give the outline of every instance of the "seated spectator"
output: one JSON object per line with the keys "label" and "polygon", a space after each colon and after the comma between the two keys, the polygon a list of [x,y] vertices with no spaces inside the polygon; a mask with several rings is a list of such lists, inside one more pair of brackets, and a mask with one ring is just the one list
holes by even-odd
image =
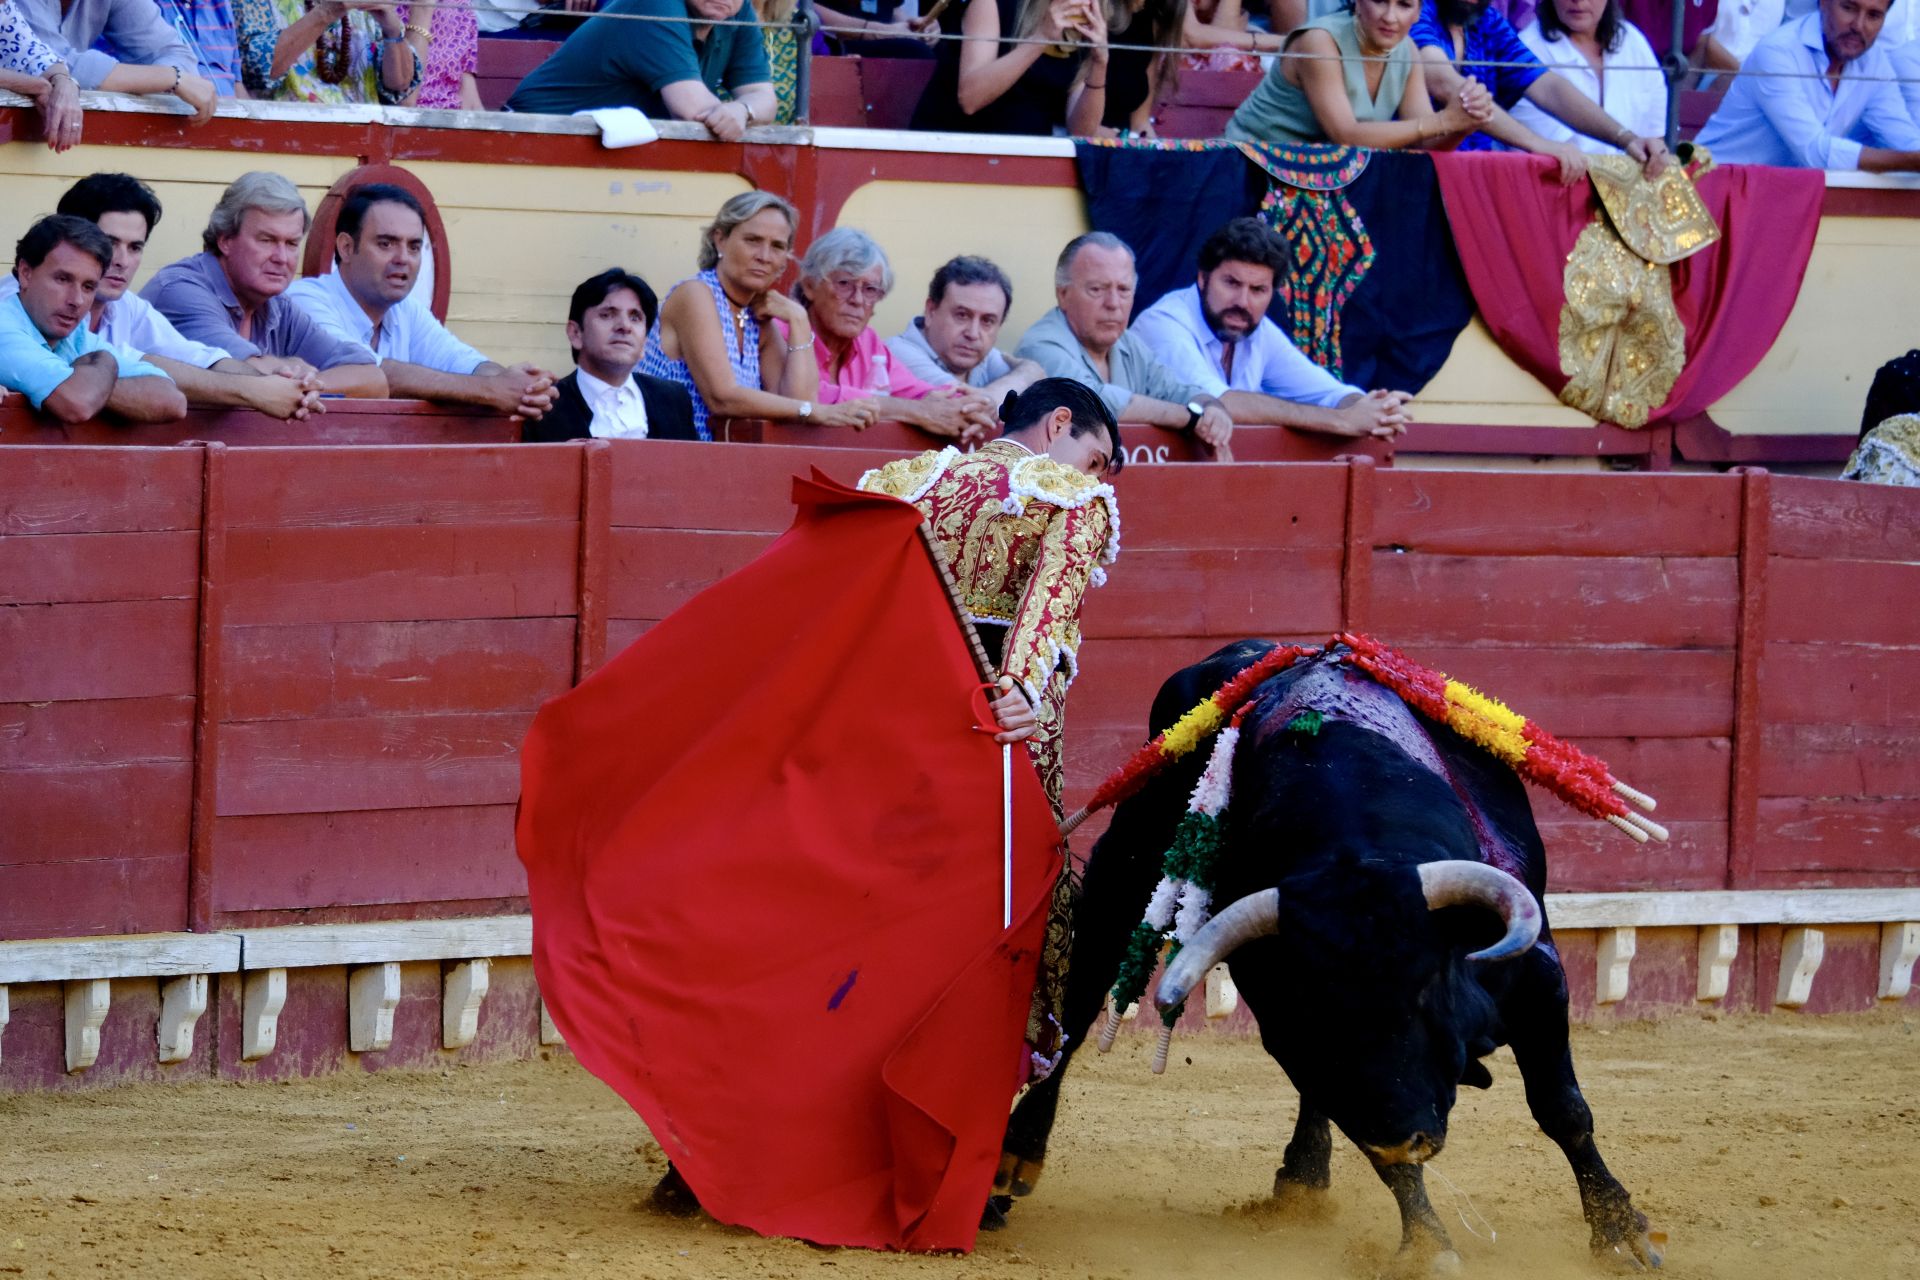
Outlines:
{"label": "seated spectator", "polygon": [[288,178],[258,170],[244,175],[224,190],[203,234],[204,252],[162,268],[141,292],[184,336],[220,348],[266,372],[305,378],[313,374],[322,392],[382,399],[388,387],[371,349],[330,335],[283,293],[294,278],[300,245],[310,222],[304,200]]}
{"label": "seated spectator", "polygon": [[1121,14],[1124,24],[1112,37],[1106,77],[1100,133],[1105,136],[1154,136],[1153,110],[1173,55],[1162,51],[1177,45],[1186,6],[1185,0],[1127,0]]}
{"label": "seated spectator", "polygon": [[997,265],[981,257],[960,256],[938,268],[930,284],[924,312],[887,345],[897,363],[923,381],[937,385],[962,385],[980,390],[990,404],[999,405],[1007,394],[1022,391],[1046,374],[1037,362],[1028,359],[1012,360],[996,347],[997,337],[1011,303],[1011,281]]}
{"label": "seated spectator", "polygon": [[478,82],[479,30],[471,0],[433,0],[425,23],[415,23],[413,6],[402,4],[396,10],[424,64],[418,87],[403,100],[403,105],[434,109],[479,111],[485,109],[479,95]]}
{"label": "seated spectator", "polygon": [[1223,458],[1233,427],[1231,416],[1216,397],[1170,370],[1128,326],[1136,282],[1133,251],[1110,233],[1095,231],[1070,240],[1058,259],[1055,276],[1057,306],[1027,330],[1015,354],[1038,362],[1049,376],[1073,378],[1096,391],[1117,420],[1193,431]]}
{"label": "seated spectator", "polygon": [[893,359],[870,323],[874,310],[893,287],[893,274],[884,253],[869,236],[851,227],[840,227],[825,234],[810,247],[800,263],[797,294],[811,321],[816,361],[819,368],[818,402],[830,405],[852,400],[872,400],[879,420],[903,422],[941,436],[977,444],[999,432],[993,404],[982,394],[952,384],[936,387]]}
{"label": "seated spectator", "polygon": [[108,412],[135,422],[168,422],[186,415],[186,398],[160,369],[98,337],[85,323],[97,285],[112,261],[112,249],[101,230],[85,219],[56,214],[40,219],[17,244],[14,271],[18,292],[0,301],[0,387],[25,394],[33,407],[71,425]]}
{"label": "seated spectator", "polygon": [[[1668,97],[1665,78],[1647,37],[1622,15],[1619,0],[1544,0],[1520,37],[1531,52],[1638,137],[1664,133]],[[1524,97],[1512,107],[1513,118],[1547,141],[1572,144],[1589,153],[1618,153],[1619,148],[1611,142],[1580,135]]]}
{"label": "seated spectator", "polygon": [[1288,35],[1284,47],[1301,56],[1276,59],[1266,77],[1235,112],[1224,131],[1228,140],[1285,143],[1327,142],[1365,147],[1451,149],[1491,118],[1491,98],[1479,80],[1467,77],[1438,113],[1431,108],[1424,69],[1406,36],[1418,13],[1414,0],[1357,0],[1351,10],[1312,20]]}
{"label": "seated spectator", "polygon": [[267,99],[340,105],[401,103],[420,84],[427,29],[405,24],[394,6],[357,0],[235,0],[244,84],[254,96]]}
{"label": "seated spectator", "polygon": [[[36,35],[71,69],[79,88],[138,94],[168,94],[179,98],[194,110],[192,123],[201,124],[212,117],[217,95],[212,83],[199,74],[198,61],[182,36],[168,23],[152,0],[11,0],[30,22]],[[121,61],[92,47],[105,36],[124,55]]]}
{"label": "seated spectator", "polygon": [[[185,395],[191,407],[242,407],[283,419],[301,419],[323,410],[316,383],[298,378],[266,376],[220,349],[185,338],[153,306],[127,290],[139,269],[148,237],[161,218],[161,206],[151,190],[127,174],[99,173],[80,180],[61,197],[56,212],[93,222],[106,236],[113,256],[96,289],[85,328],[110,345],[136,354],[168,375]],[[0,298],[19,291],[12,277],[0,282]]]}
{"label": "seated spectator", "polygon": [[871,57],[933,58],[938,28],[938,16],[899,18],[900,0],[838,0],[834,5],[821,0],[813,6],[833,53]]}
{"label": "seated spectator", "polygon": [[528,419],[538,419],[554,401],[554,376],[529,364],[504,368],[455,337],[412,292],[418,279],[427,227],[424,210],[412,193],[391,184],[367,184],[354,189],[342,203],[336,225],[334,272],[292,282],[285,294],[336,341],[371,349],[379,358],[390,396],[468,404]]}
{"label": "seated spectator", "polygon": [[875,421],[877,404],[869,398],[817,404],[820,379],[811,320],[804,307],[775,287],[789,264],[797,213],[787,201],[766,191],[751,191],[729,198],[702,235],[697,275],[674,286],[662,305],[659,321],[647,338],[642,371],[689,389],[696,436],[710,441],[712,418],[765,418],[862,429]]}
{"label": "seated spectator", "polygon": [[637,373],[658,306],[654,291],[639,277],[616,267],[579,284],[571,297],[566,333],[578,369],[555,384],[556,400],[551,412],[526,426],[522,438],[531,443],[586,438],[697,440],[689,391],[678,383]]}
{"label": "seated spectator", "polygon": [[938,64],[911,121],[912,129],[1046,136],[1063,130],[1074,136],[1095,136],[1104,112],[1108,60],[1107,16],[1100,0],[974,0],[963,9],[958,30],[967,40],[942,42]]}
{"label": "seated spectator", "polygon": [[1705,31],[1695,51],[1695,59],[1707,72],[1736,73],[1761,39],[1778,29],[1785,17],[1785,0],[1720,0],[1715,20]]}
{"label": "seated spectator", "polygon": [[[154,0],[162,18],[179,34],[194,56],[199,74],[213,85],[218,95],[224,97],[247,96],[241,83],[236,24],[230,0]],[[110,36],[103,35],[96,48],[123,63],[131,60]]]}
{"label": "seated spectator", "polygon": [[1697,139],[1721,162],[1877,172],[1920,170],[1920,127],[1908,110],[1889,55],[1874,45],[1886,11],[1886,0],[1821,0],[1818,9],[1790,22],[1760,42]]}
{"label": "seated spectator", "polygon": [[1548,141],[1508,113],[1524,98],[1574,131],[1618,147],[1644,167],[1647,176],[1656,176],[1670,160],[1663,138],[1636,135],[1560,74],[1544,66],[1519,38],[1508,20],[1484,0],[1424,0],[1422,13],[1411,34],[1424,62],[1428,91],[1436,103],[1453,100],[1465,83],[1462,66],[1486,84],[1495,103],[1490,121],[1460,144],[1462,150],[1494,149],[1499,144],[1557,158],[1562,182],[1571,184],[1587,174],[1586,153],[1572,143]]}
{"label": "seated spectator", "polygon": [[1366,391],[1340,382],[1300,352],[1267,315],[1277,275],[1285,270],[1290,256],[1286,243],[1254,216],[1234,219],[1202,243],[1197,284],[1166,294],[1138,317],[1131,330],[1175,376],[1193,383],[1218,398],[1236,423],[1267,423],[1334,436],[1393,438],[1405,430],[1407,395],[1393,390]]}
{"label": "seated spectator", "polygon": [[50,47],[38,38],[25,16],[8,0],[0,0],[0,89],[30,98],[41,117],[44,137],[50,150],[62,153],[80,141],[84,115],[78,99],[77,83],[70,69]]}
{"label": "seated spectator", "polygon": [[[749,125],[773,122],[777,106],[763,42],[754,27],[722,24],[757,21],[748,0],[612,0],[521,82],[506,105],[512,111],[563,114],[604,107],[634,106],[650,117],[698,121],[720,140],[737,141]],[[691,22],[638,20],[634,17],[691,18]]]}

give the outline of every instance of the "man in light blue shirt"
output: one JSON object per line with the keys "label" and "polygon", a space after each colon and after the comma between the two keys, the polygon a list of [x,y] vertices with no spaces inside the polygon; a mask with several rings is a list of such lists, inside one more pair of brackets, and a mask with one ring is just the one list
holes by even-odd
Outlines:
{"label": "man in light blue shirt", "polygon": [[1816,11],[1787,23],[1758,44],[1724,99],[1697,139],[1719,162],[1879,172],[1920,170],[1920,131],[1903,98],[1888,53],[1875,47],[1890,0],[1821,0]]}
{"label": "man in light blue shirt", "polygon": [[355,188],[342,204],[335,235],[335,270],[323,276],[301,278],[289,286],[285,294],[332,337],[371,349],[380,359],[391,396],[468,404],[524,418],[539,419],[553,403],[553,376],[529,364],[505,369],[454,336],[411,291],[418,279],[426,233],[426,218],[420,202],[404,188],[388,184],[370,184]]}
{"label": "man in light blue shirt", "polygon": [[1172,372],[1219,398],[1236,423],[1265,423],[1338,436],[1393,438],[1405,429],[1407,395],[1396,391],[1367,392],[1339,381],[1300,352],[1267,315],[1276,276],[1287,265],[1287,246],[1255,216],[1231,220],[1201,245],[1197,284],[1163,296],[1135,320],[1132,330]]}
{"label": "man in light blue shirt", "polygon": [[85,219],[56,214],[40,219],[17,244],[14,274],[20,291],[0,302],[0,386],[23,393],[34,407],[72,425],[98,416],[104,411],[134,422],[169,422],[186,415],[186,398],[162,371],[99,337],[86,324],[93,296],[113,257],[106,235]]}

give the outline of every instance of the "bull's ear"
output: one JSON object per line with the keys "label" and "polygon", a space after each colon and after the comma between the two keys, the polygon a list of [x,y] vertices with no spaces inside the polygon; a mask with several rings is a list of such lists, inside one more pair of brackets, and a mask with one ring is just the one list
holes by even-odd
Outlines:
{"label": "bull's ear", "polygon": [[1493,1079],[1487,1067],[1478,1059],[1469,1059],[1462,1072],[1460,1084],[1484,1090],[1492,1087]]}

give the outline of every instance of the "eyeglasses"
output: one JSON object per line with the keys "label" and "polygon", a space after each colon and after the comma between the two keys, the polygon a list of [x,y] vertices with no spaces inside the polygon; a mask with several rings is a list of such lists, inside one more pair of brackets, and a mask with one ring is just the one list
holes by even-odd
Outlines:
{"label": "eyeglasses", "polygon": [[863,303],[870,306],[878,304],[886,295],[886,290],[879,285],[863,280],[841,277],[829,277],[827,283],[836,295],[844,301]]}

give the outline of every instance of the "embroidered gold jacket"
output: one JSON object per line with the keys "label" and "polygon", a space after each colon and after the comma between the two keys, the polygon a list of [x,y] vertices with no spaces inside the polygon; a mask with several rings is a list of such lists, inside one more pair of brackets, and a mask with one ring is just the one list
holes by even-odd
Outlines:
{"label": "embroidered gold jacket", "polygon": [[950,447],[890,463],[861,476],[859,488],[911,501],[923,510],[959,584],[966,612],[973,621],[1008,627],[1001,659],[1001,673],[1015,677],[1037,705],[1057,668],[1063,667],[1066,684],[1075,677],[1080,640],[1079,611],[1085,591],[1106,581],[1103,567],[1118,557],[1120,522],[1112,487],[1010,440],[997,440],[968,455]]}

